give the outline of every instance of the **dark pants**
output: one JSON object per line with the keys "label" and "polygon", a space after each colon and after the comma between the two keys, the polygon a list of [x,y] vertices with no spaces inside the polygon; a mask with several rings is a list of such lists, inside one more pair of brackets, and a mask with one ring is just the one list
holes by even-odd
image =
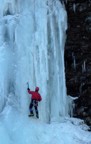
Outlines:
{"label": "dark pants", "polygon": [[38,109],[38,101],[31,99],[31,102],[29,108],[31,116],[32,115],[34,115],[33,110],[33,106],[35,109],[36,117],[39,118]]}

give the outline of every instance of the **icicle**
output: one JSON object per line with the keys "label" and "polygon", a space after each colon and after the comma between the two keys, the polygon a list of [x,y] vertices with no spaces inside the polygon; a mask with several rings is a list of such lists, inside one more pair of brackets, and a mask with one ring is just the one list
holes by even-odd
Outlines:
{"label": "icicle", "polygon": [[85,72],[86,72],[86,61],[84,61],[84,63],[82,65],[82,73]]}
{"label": "icicle", "polygon": [[74,2],[73,7],[74,12],[76,12],[76,4]]}
{"label": "icicle", "polygon": [[76,70],[76,60],[74,55],[74,63],[73,61],[74,65],[74,70]]}
{"label": "icicle", "polygon": [[74,53],[72,53],[73,61],[73,67],[75,71],[76,69],[76,59],[74,55]]}

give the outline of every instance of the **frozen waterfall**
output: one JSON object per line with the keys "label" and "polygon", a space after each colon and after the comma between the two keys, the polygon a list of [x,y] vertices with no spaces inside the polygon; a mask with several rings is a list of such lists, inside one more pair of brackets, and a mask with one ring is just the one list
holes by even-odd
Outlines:
{"label": "frozen waterfall", "polygon": [[66,22],[66,12],[64,8],[58,0],[4,0],[0,0],[0,112],[4,111],[4,108],[9,106],[14,107],[19,110],[22,114],[27,115],[29,111],[28,108],[30,100],[30,97],[27,92],[27,87],[26,83],[29,82],[30,89],[34,90],[36,86],[40,86],[40,92],[43,99],[41,103],[39,103],[39,107],[40,119],[44,121],[59,121],[60,117],[67,115],[68,111],[66,92],[65,84],[64,61],[64,52],[65,36],[65,32],[67,27]]}

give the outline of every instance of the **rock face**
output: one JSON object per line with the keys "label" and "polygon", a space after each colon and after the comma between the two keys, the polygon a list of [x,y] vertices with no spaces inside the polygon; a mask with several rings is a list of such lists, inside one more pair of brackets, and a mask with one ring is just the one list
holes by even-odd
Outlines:
{"label": "rock face", "polygon": [[65,4],[66,6],[67,11],[68,15],[68,22],[67,39],[65,47],[65,68],[66,78],[67,94],[75,97],[75,96],[79,98],[76,100],[75,101],[76,106],[74,112],[74,116],[81,118],[83,118],[87,123],[87,124],[91,125],[91,1],[89,0],[81,0],[81,2],[76,0],[67,0],[69,1]]}

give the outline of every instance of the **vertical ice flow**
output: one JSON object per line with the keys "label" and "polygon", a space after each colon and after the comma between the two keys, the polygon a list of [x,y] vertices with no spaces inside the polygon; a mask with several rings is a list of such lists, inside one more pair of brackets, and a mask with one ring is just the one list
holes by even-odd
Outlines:
{"label": "vertical ice flow", "polygon": [[[20,109],[23,114],[28,114],[28,108],[30,97],[27,93],[27,87],[26,83],[29,82],[30,87],[33,91],[37,85],[40,87],[40,92],[42,96],[43,100],[39,105],[40,118],[45,121],[58,121],[62,116],[66,116],[68,111],[67,104],[66,89],[65,84],[64,61],[64,52],[65,36],[65,32],[67,27],[66,22],[66,12],[64,8],[58,0],[55,1],[51,0],[29,0],[25,1],[19,0],[0,0],[0,101],[2,101],[2,105],[0,108],[1,111],[7,104],[8,99],[16,99]],[[9,98],[10,94],[12,96]]]}

